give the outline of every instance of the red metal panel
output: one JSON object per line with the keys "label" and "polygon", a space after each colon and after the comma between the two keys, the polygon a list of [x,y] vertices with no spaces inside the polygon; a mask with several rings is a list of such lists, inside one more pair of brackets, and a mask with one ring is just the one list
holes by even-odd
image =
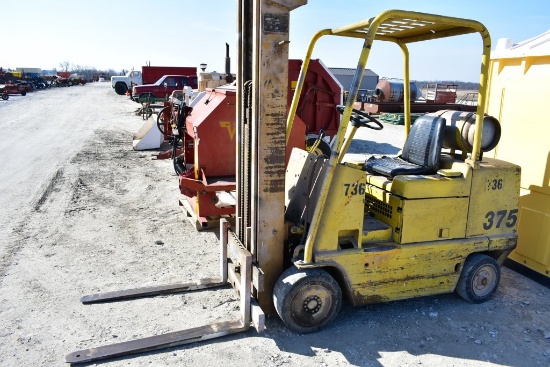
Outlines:
{"label": "red metal panel", "polygon": [[[195,165],[180,177],[179,184],[181,192],[198,218],[235,213],[235,208],[218,208],[213,204],[216,202],[215,191],[235,190],[234,180],[236,165],[236,90],[225,87],[207,90],[207,94],[196,104],[186,119],[186,137],[185,162]],[[305,148],[306,133],[318,133],[323,128],[328,136],[332,136],[337,132],[340,116],[335,107],[340,104],[341,92],[340,86],[318,60],[312,60],[306,79],[306,88],[303,94],[286,149],[285,166],[293,147]],[[291,94],[299,74],[302,60],[289,60],[289,75],[288,89]],[[214,181],[230,177],[234,178],[231,187],[217,187]],[[198,168],[199,177],[195,177],[194,167]],[[292,95],[288,100],[290,105]],[[192,146],[186,144],[193,142]],[[308,119],[304,123],[303,118]]]}
{"label": "red metal panel", "polygon": [[219,208],[214,205],[219,201],[216,196],[216,192],[221,191],[235,191],[236,185],[234,176],[230,177],[215,177],[207,178],[203,170],[199,170],[198,180],[194,176],[195,174],[192,168],[188,172],[179,176],[179,181],[180,191],[193,210],[196,218],[205,218],[211,216],[217,216],[231,214],[235,212],[234,206]]}
{"label": "red metal panel", "polygon": [[219,176],[234,176],[236,167],[235,124],[236,111],[235,100],[236,94],[235,90],[221,89],[216,89],[211,91],[200,101],[194,106],[192,111],[186,120],[186,124],[187,134],[189,138],[194,139],[194,144],[198,146],[198,156],[194,158],[194,164],[204,170],[208,177]]}
{"label": "red metal panel", "polygon": [[[318,134],[321,129],[324,129],[326,135],[331,137],[335,135],[339,126],[340,116],[335,107],[341,103],[341,87],[330,73],[318,59],[312,59],[310,62],[304,85],[297,110],[297,114],[303,121],[306,125],[306,132],[311,133]],[[290,106],[293,97],[295,84],[298,78],[302,62],[301,60],[289,60],[288,106]]]}

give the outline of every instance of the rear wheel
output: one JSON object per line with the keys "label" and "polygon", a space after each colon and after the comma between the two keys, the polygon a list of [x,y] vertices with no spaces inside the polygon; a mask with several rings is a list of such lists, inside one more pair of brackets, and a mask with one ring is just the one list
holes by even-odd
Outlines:
{"label": "rear wheel", "polygon": [[275,285],[273,293],[273,299],[277,312],[284,323],[290,330],[301,334],[315,332],[323,328],[335,319],[341,307],[342,301],[342,292],[336,280],[324,270],[318,268],[301,270],[292,265],[280,276]]}
{"label": "rear wheel", "polygon": [[166,115],[170,115],[171,111],[171,107],[169,106],[165,106],[159,113],[157,119],[157,127],[161,133],[165,136],[168,136],[167,130],[166,132],[167,122],[169,122],[169,120],[167,121],[165,117]]}
{"label": "rear wheel", "polygon": [[20,92],[21,96],[26,96],[27,92],[24,90]]}
{"label": "rear wheel", "polygon": [[456,287],[456,292],[463,298],[469,302],[474,303],[481,303],[490,299],[498,287],[500,279],[500,266],[494,259],[489,256],[482,254],[474,254],[469,256],[465,262],[463,269]]}
{"label": "rear wheel", "polygon": [[125,84],[121,83],[117,83],[115,86],[115,92],[119,95],[125,95],[127,91],[127,86]]}
{"label": "rear wheel", "polygon": [[9,95],[7,93],[3,93],[1,96],[1,97],[3,100],[7,100],[9,99]]}

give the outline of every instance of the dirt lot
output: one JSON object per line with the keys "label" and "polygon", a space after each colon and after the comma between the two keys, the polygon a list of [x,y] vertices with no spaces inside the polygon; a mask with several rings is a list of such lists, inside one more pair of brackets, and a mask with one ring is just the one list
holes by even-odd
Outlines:
{"label": "dirt lot", "polygon": [[[169,161],[153,160],[154,152],[132,151],[132,135],[143,121],[132,113],[137,104],[115,94],[108,83],[94,83],[89,85],[38,92],[0,102],[1,204],[0,293],[0,366],[64,366],[64,355],[77,350],[237,318],[238,302],[232,290],[226,289],[86,306],[79,302],[80,296],[96,292],[190,280],[217,275],[218,267],[217,231],[197,232],[178,206],[177,181]],[[102,366],[399,366],[550,366],[550,290],[504,267],[500,287],[491,301],[480,305],[471,305],[452,294],[374,305],[358,310],[345,305],[335,323],[319,333],[301,336],[289,332],[276,316],[266,318],[267,332],[258,335],[254,330],[202,344],[196,344],[107,361]],[[374,148],[396,150],[402,135],[400,127],[389,125],[384,131],[391,143],[374,142]],[[354,145],[355,153],[364,140]]]}

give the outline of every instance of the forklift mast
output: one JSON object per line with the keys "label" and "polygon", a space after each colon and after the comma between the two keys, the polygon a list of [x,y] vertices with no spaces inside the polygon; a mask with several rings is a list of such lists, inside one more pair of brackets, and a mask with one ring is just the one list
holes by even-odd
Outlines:
{"label": "forklift mast", "polygon": [[237,127],[237,165],[236,169],[237,195],[236,222],[235,234],[244,247],[252,254],[252,262],[258,270],[253,274],[260,274],[262,286],[255,290],[255,296],[264,313],[273,313],[272,288],[283,268],[284,214],[285,165],[288,69],[289,21],[290,11],[306,4],[308,0],[240,0],[238,14]]}

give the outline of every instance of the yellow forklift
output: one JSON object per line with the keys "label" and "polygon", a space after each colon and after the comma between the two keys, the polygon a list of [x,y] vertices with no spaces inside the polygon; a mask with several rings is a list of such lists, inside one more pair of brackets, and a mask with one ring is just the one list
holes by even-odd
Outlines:
{"label": "yellow forklift", "polygon": [[[489,33],[481,23],[472,20],[400,10],[387,11],[365,21],[338,28],[323,30],[314,35],[307,51],[289,113],[286,104],[289,15],[292,10],[305,4],[308,0],[240,0],[239,5],[239,57],[237,109],[237,217],[234,227],[222,220],[220,228],[221,277],[188,283],[155,286],[83,296],[82,302],[91,303],[222,286],[229,283],[238,291],[240,300],[240,319],[71,353],[65,359],[71,363],[81,363],[210,339],[246,330],[252,325],[260,332],[264,327],[264,315],[276,312],[288,328],[298,333],[315,332],[328,324],[337,316],[344,297],[354,306],[455,291],[468,301],[476,303],[487,301],[498,287],[502,262],[516,246],[520,168],[504,161],[482,158],[483,152],[492,149],[498,142],[499,122],[485,115],[488,67],[491,44]],[[382,129],[383,125],[373,117],[353,108],[362,76],[375,41],[394,42],[404,53],[404,85],[409,85],[409,54],[406,44],[478,32],[482,41],[480,87],[477,111],[472,115],[445,112],[422,116],[411,127],[409,90],[405,88],[405,129],[408,137],[398,157],[371,157],[363,162],[346,162],[344,158],[358,128]],[[285,168],[285,150],[309,62],[317,40],[327,36],[350,37],[364,40],[359,61],[346,106],[338,106],[342,120],[329,158],[294,149]]]}

